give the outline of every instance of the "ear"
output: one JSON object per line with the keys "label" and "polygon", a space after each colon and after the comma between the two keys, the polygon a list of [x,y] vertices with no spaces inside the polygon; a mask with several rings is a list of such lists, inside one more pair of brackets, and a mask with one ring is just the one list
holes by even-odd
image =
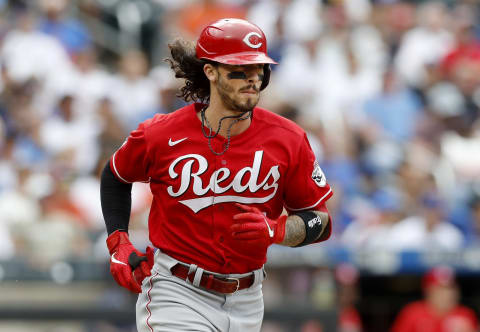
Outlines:
{"label": "ear", "polygon": [[208,63],[204,65],[203,69],[206,76],[210,82],[216,82],[218,73],[216,67],[211,64]]}

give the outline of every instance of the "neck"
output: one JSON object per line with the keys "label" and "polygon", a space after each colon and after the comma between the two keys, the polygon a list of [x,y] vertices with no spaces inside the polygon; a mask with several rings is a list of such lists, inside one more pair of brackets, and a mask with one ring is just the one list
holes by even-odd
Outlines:
{"label": "neck", "polygon": [[[231,116],[236,117],[240,116],[243,118],[248,116],[249,114],[238,111],[230,110],[225,107],[218,99],[212,99],[205,112],[206,125],[210,127],[215,132],[218,130],[220,119]],[[248,118],[237,122],[231,127],[230,131],[230,135],[234,136],[239,134],[246,130],[250,126],[251,120],[250,116]],[[223,137],[227,137],[227,133],[228,129],[238,118],[229,118],[222,120],[220,131],[217,133]],[[201,117],[201,113],[197,116]]]}

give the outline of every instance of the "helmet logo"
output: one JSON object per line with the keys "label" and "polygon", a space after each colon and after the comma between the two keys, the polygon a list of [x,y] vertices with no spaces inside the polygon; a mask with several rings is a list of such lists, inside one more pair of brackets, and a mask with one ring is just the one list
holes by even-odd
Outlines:
{"label": "helmet logo", "polygon": [[256,49],[262,46],[262,42],[260,41],[256,44],[253,44],[250,40],[251,37],[254,36],[258,37],[261,40],[262,36],[259,33],[255,32],[250,32],[244,37],[243,42],[250,47]]}

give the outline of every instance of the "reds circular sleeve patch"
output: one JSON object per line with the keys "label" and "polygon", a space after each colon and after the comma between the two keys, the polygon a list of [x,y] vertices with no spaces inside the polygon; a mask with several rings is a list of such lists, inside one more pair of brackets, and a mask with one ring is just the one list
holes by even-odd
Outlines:
{"label": "reds circular sleeve patch", "polygon": [[325,187],[327,183],[326,178],[317,161],[315,159],[313,166],[312,178],[317,186],[321,187]]}

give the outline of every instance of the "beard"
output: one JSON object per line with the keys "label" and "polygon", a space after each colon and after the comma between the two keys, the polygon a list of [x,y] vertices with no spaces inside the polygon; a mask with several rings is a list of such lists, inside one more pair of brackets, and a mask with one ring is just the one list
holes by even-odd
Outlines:
{"label": "beard", "polygon": [[[257,94],[257,98],[249,98],[243,103],[240,102],[231,97],[230,98],[230,94],[235,92],[234,88],[229,85],[225,82],[221,76],[220,76],[218,81],[217,88],[219,94],[221,98],[222,102],[227,109],[244,113],[244,112],[248,112],[252,111],[257,104],[259,99]],[[252,89],[259,90],[254,86],[248,86],[242,89]]]}

